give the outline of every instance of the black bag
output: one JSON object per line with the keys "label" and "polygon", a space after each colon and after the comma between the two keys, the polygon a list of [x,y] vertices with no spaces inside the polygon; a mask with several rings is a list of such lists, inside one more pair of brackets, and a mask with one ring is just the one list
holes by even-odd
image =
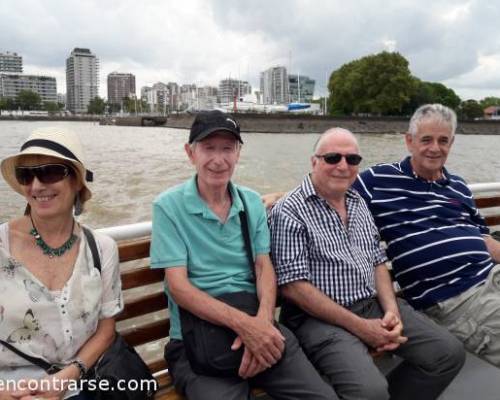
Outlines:
{"label": "black bag", "polygon": [[[195,373],[205,375],[231,377],[237,376],[243,355],[243,345],[237,352],[230,349],[238,334],[226,327],[215,325],[196,316],[183,308],[179,307],[179,311],[184,347],[192,369]],[[254,316],[258,313],[259,303],[256,293],[241,292],[227,293],[215,298],[250,315]],[[241,192],[238,192],[244,206],[244,210],[239,213],[240,220],[247,258],[253,274],[253,280],[255,280],[254,262],[249,233],[247,216],[245,212],[245,203]]]}
{"label": "black bag", "polygon": [[[152,399],[157,389],[157,384],[148,367],[133,347],[126,343],[122,336],[116,332],[114,341],[109,349],[107,349],[86,376],[87,379],[95,379],[96,381],[107,380],[110,390],[102,391],[88,387],[86,391],[92,393],[93,397],[98,400],[143,400]],[[101,264],[94,236],[88,228],[82,227],[91,251],[95,268],[101,271]],[[137,391],[127,387],[127,383],[131,380],[137,381],[138,385]],[[121,387],[125,384],[126,390],[119,390],[118,382],[122,380]]]}
{"label": "black bag", "polygon": [[[188,311],[179,307],[182,332],[185,351],[192,369],[195,373],[204,375],[230,377],[237,376],[243,354],[243,345],[236,351],[231,350],[231,346],[238,335],[229,328],[213,324],[196,316]],[[256,294],[243,291],[239,292],[227,293],[215,298],[221,301],[253,316],[257,314],[259,306],[258,300]]]}
{"label": "black bag", "polygon": [[[86,379],[94,379],[97,384],[101,381],[106,381],[109,388],[109,390],[99,392],[98,388],[87,386],[86,392],[91,393],[93,398],[97,400],[138,400],[153,399],[155,391],[157,390],[157,382],[151,374],[147,366],[132,346],[126,343],[122,336],[117,333],[114,341],[110,348],[103,354],[94,367],[87,374]],[[131,390],[126,384],[132,380],[137,382],[138,386],[137,390]],[[122,388],[126,390],[120,390],[120,384]],[[121,385],[118,381],[122,381]]]}

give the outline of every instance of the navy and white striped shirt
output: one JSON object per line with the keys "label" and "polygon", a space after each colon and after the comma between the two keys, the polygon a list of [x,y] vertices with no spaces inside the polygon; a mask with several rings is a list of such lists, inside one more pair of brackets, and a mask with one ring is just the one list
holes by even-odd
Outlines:
{"label": "navy and white striped shirt", "polygon": [[346,228],[337,212],[323,199],[317,195],[309,176],[307,176],[301,185],[281,199],[272,209],[269,219],[271,234],[271,253],[278,280],[278,286],[299,280],[307,280],[340,305],[348,306],[360,300],[372,297],[376,294],[374,279],[374,267],[386,261],[387,257],[380,246],[379,235],[370,213],[363,199],[353,190],[346,192],[346,202],[348,217],[348,226]]}
{"label": "navy and white striped shirt", "polygon": [[392,263],[396,278],[406,298],[415,308],[423,309],[457,295],[472,287],[483,283],[494,264],[486,247],[482,234],[488,234],[489,230],[475,205],[472,195],[464,180],[443,170],[444,178],[434,182],[429,182],[414,175],[409,157],[398,163],[377,165],[361,173],[353,186],[365,199],[371,211],[382,238],[387,244],[387,254]]}

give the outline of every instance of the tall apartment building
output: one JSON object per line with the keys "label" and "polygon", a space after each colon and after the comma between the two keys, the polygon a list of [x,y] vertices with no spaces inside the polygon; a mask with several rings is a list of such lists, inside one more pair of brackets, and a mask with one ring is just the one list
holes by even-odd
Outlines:
{"label": "tall apartment building", "polygon": [[197,88],[196,84],[184,84],[180,86],[179,105],[179,110],[182,111],[192,108],[195,104],[197,99]]}
{"label": "tall apartment building", "polygon": [[290,102],[303,102],[310,103],[313,99],[315,85],[315,81],[309,77],[304,75],[292,74],[288,74],[289,90],[289,94]]}
{"label": "tall apartment building", "polygon": [[263,104],[285,104],[289,102],[288,82],[287,71],[284,66],[275,66],[277,67],[272,67],[260,73],[260,89],[262,96]]}
{"label": "tall apartment building", "polygon": [[0,72],[13,73],[22,73],[23,69],[22,56],[20,56],[16,53],[7,52],[5,53],[0,53]]}
{"label": "tall apartment building", "polygon": [[67,109],[74,113],[87,113],[87,107],[92,99],[98,96],[99,80],[99,60],[89,49],[81,48],[74,48],[70,55],[66,61],[66,74],[67,96]]}
{"label": "tall apartment building", "polygon": [[169,90],[167,85],[161,82],[157,82],[151,87],[147,86],[141,87],[141,99],[146,102],[149,106],[151,112],[154,112],[164,114],[166,113],[167,109]]}
{"label": "tall apartment building", "polygon": [[233,102],[235,95],[237,99],[242,97],[247,94],[251,94],[252,88],[250,84],[246,81],[243,81],[229,78],[220,81],[218,91],[218,103],[228,103]]}
{"label": "tall apartment building", "polygon": [[9,73],[0,73],[0,97],[15,99],[21,90],[29,90],[39,94],[42,103],[47,102],[57,102],[57,91],[56,78],[47,76],[28,75]]}
{"label": "tall apartment building", "polygon": [[195,107],[196,110],[213,110],[217,104],[218,90],[216,87],[208,86],[200,87],[198,89],[197,99]]}
{"label": "tall apartment building", "polygon": [[170,112],[175,111],[179,109],[179,104],[180,90],[179,85],[175,82],[170,82],[167,84],[168,90],[168,107]]}
{"label": "tall apartment building", "polygon": [[125,97],[131,98],[135,98],[136,94],[136,89],[135,76],[130,73],[123,73],[113,72],[107,75],[107,83],[108,103],[122,106],[123,100]]}

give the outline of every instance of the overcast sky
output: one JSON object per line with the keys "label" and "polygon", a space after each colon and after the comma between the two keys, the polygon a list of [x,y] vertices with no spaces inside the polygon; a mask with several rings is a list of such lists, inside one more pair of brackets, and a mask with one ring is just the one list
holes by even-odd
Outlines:
{"label": "overcast sky", "polygon": [[138,94],[141,86],[150,85],[158,81],[218,85],[219,80],[226,77],[248,80],[258,90],[260,72],[272,66],[283,65],[292,73],[307,75],[316,80],[316,96],[325,95],[327,75],[346,62],[384,50],[396,50],[409,60],[411,72],[422,80],[440,82],[452,88],[462,99],[500,96],[500,4],[495,1],[427,0],[342,1],[338,0],[248,0],[84,0],[0,0],[0,52],[11,51],[23,56],[24,72],[57,77],[58,92],[65,92],[65,61],[74,47],[88,47],[100,60],[100,96],[107,97],[106,77],[111,71],[128,72],[135,74]]}

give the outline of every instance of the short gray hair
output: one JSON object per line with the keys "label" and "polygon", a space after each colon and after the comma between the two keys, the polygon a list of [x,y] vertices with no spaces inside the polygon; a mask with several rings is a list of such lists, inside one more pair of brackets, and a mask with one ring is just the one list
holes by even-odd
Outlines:
{"label": "short gray hair", "polygon": [[419,125],[424,121],[431,120],[442,123],[446,123],[450,127],[452,135],[454,136],[457,125],[457,120],[456,113],[450,108],[441,104],[426,104],[419,107],[414,113],[410,120],[409,124],[409,128],[408,132],[413,136],[415,136],[418,130]]}

